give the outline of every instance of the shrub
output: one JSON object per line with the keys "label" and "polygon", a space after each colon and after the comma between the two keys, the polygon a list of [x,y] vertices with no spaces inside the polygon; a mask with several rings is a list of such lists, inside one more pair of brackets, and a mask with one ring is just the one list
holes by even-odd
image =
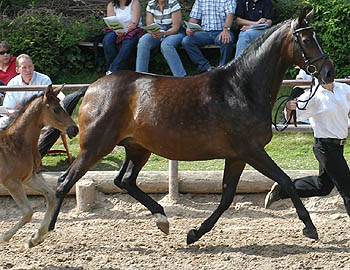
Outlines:
{"label": "shrub", "polygon": [[[82,54],[77,41],[89,39],[98,32],[96,25],[98,25],[96,18],[92,17],[88,22],[84,23],[77,21],[72,22],[66,18],[61,14],[52,14],[50,10],[39,9],[35,11],[31,9],[11,20],[5,17],[0,20],[0,39],[8,41],[12,47],[13,54],[16,55],[23,53],[29,54],[33,59],[37,70],[48,75],[53,79],[66,73],[76,73],[94,68],[93,63],[93,54]],[[102,33],[101,23],[99,31]]]}
{"label": "shrub", "polygon": [[349,36],[350,30],[350,4],[348,0],[305,0],[302,2],[310,7],[315,7],[315,12],[313,24],[322,42],[322,47],[324,50],[333,61],[337,72],[337,77],[342,77],[350,75],[350,56],[349,52],[350,44]]}

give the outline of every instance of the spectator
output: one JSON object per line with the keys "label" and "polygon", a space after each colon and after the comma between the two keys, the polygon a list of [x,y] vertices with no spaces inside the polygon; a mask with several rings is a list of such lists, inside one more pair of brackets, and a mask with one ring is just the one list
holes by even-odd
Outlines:
{"label": "spectator", "polygon": [[141,10],[139,0],[113,0],[107,4],[107,16],[115,16],[126,25],[128,31],[127,33],[114,31],[107,32],[103,40],[104,55],[109,69],[106,73],[107,75],[118,70],[125,70],[129,68],[130,58],[137,45],[139,39],[142,35],[142,29],[138,26],[141,26]]}
{"label": "spectator", "polygon": [[[48,85],[52,84],[51,80],[48,76],[38,72],[34,71],[34,65],[32,60],[30,56],[26,54],[22,54],[17,57],[16,62],[16,70],[19,74],[10,80],[7,85],[9,86],[22,85]],[[6,94],[3,105],[5,107],[12,110],[16,109],[17,105],[21,103],[25,99],[27,99],[36,94],[37,94],[43,91],[11,91]],[[60,92],[59,97],[62,101],[64,98],[64,94]]]}
{"label": "spectator", "polygon": [[198,23],[201,21],[201,26],[204,32],[194,32],[187,28],[186,31],[187,36],[183,38],[182,45],[193,63],[197,65],[198,72],[210,71],[212,68],[207,59],[203,55],[199,47],[206,45],[215,44],[220,45],[220,55],[219,66],[223,66],[231,59],[233,50],[233,41],[234,37],[230,29],[233,21],[234,13],[236,6],[236,0],[196,0],[192,8],[190,15],[189,22]]}
{"label": "spectator", "polygon": [[240,32],[236,46],[235,58],[237,58],[250,42],[260,35],[266,31],[266,29],[272,25],[272,20],[274,15],[273,6],[271,0],[237,0],[236,19],[237,24],[241,26]]}
{"label": "spectator", "polygon": [[[344,147],[348,133],[348,115],[350,107],[350,86],[344,83],[338,83],[336,82],[320,86],[318,90],[303,111],[296,107],[304,107],[304,103],[299,100],[306,100],[309,96],[308,91],[299,97],[298,100],[292,100],[287,103],[285,114],[287,119],[292,110],[296,110],[297,118],[302,120],[308,118],[313,129],[315,138],[313,148],[314,154],[319,163],[319,175],[300,178],[294,181],[294,185],[299,197],[327,196],[335,186],[344,200],[344,204],[347,212],[350,216],[350,187],[349,183],[350,175],[350,171],[346,161],[343,155]],[[290,197],[276,182],[265,198],[265,207],[268,208],[273,202]]]}
{"label": "spectator", "polygon": [[167,62],[174,76],[178,77],[182,77],[186,76],[186,72],[178,54],[176,48],[180,46],[182,40],[185,35],[185,30],[181,25],[182,21],[181,6],[177,0],[152,0],[148,2],[146,10],[146,24],[149,25],[153,23],[156,23],[160,25],[163,31],[153,32],[148,31],[148,33],[142,36],[138,44],[136,64],[136,72],[148,72],[148,67],[150,55],[150,51],[154,48],[160,45],[161,51]]}
{"label": "spectator", "polygon": [[2,81],[5,85],[15,76],[19,74],[16,70],[16,57],[12,57],[10,53],[11,51],[11,47],[9,43],[5,41],[0,41],[0,81]]}
{"label": "spectator", "polygon": [[[0,82],[1,82],[6,85],[10,79],[11,79],[18,74],[16,71],[16,57],[11,57],[10,53],[11,49],[11,48],[10,44],[6,41],[0,41]],[[2,105],[3,97],[4,99],[5,94],[4,92],[0,92],[0,105]]]}

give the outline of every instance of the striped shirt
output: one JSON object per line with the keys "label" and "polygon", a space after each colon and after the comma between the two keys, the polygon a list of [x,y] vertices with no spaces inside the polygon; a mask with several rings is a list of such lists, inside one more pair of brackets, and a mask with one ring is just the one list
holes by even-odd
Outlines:
{"label": "striped shirt", "polygon": [[193,19],[201,20],[201,25],[204,31],[222,31],[225,24],[226,17],[230,13],[234,14],[236,7],[236,0],[196,0],[193,6],[190,14],[190,18],[195,18]]}
{"label": "striped shirt", "polygon": [[164,4],[163,12],[161,11],[157,0],[150,0],[148,4],[146,10],[146,12],[153,14],[154,18],[154,22],[163,25],[171,25],[172,23],[172,13],[177,12],[175,11],[181,10],[181,6],[177,0],[169,0],[165,1],[165,6]]}

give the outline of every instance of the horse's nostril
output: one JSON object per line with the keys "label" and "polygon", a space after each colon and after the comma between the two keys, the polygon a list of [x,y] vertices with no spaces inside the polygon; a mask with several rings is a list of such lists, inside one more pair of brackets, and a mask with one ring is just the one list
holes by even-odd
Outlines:
{"label": "horse's nostril", "polygon": [[68,138],[72,138],[74,137],[78,134],[79,130],[77,126],[73,125],[75,126],[72,126],[68,127],[66,133],[67,131],[67,135],[70,137]]}

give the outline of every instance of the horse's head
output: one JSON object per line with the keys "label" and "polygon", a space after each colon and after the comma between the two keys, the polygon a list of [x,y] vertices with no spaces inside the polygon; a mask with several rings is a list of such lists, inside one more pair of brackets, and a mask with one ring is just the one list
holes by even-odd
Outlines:
{"label": "horse's head", "polygon": [[71,138],[75,137],[79,131],[78,127],[66,111],[61,107],[60,102],[57,96],[64,86],[54,89],[51,84],[47,88],[43,97],[43,101],[45,105],[43,117],[44,124],[52,126],[62,132],[66,133]]}
{"label": "horse's head", "polygon": [[291,22],[291,27],[293,38],[293,58],[295,63],[301,67],[307,72],[311,75],[316,76],[321,83],[329,83],[334,81],[335,75],[335,70],[332,62],[324,52],[319,44],[316,34],[313,27],[309,26],[309,22],[312,20],[314,13],[314,8],[310,13],[306,14],[306,9],[304,8],[301,12],[299,18]]}

